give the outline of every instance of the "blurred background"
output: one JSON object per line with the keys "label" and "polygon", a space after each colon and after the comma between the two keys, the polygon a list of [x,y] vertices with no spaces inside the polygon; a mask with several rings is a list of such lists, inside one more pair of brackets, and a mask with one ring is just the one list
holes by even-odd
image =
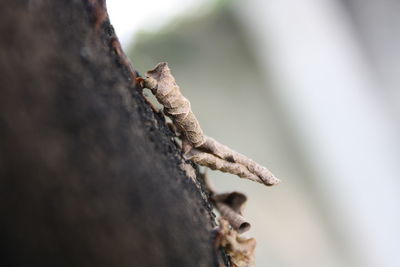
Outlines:
{"label": "blurred background", "polygon": [[258,266],[281,267],[396,267],[400,266],[400,55],[400,2],[393,0],[372,1],[368,0],[245,0],[230,1],[214,0],[157,0],[136,1],[108,0],[107,5],[112,23],[135,67],[142,73],[161,61],[167,61],[183,93],[192,103],[192,107],[206,134],[250,157],[273,171],[283,181],[280,185],[270,188],[220,172],[208,171],[212,182],[221,192],[237,190],[246,193],[250,197],[244,214],[252,223],[252,229],[247,235],[256,237],[258,242],[256,259]]}

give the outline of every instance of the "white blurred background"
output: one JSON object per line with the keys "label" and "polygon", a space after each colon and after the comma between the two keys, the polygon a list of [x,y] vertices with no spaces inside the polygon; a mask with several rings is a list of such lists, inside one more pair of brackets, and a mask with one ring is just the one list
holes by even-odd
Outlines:
{"label": "white blurred background", "polygon": [[282,267],[400,267],[400,70],[400,2],[393,0],[303,0],[246,0],[229,1],[217,0],[154,0],[138,1],[108,0],[107,4],[112,24],[137,69],[143,73],[161,61],[168,61],[184,95],[191,100],[193,109],[207,134],[268,167],[283,181],[279,186],[269,188],[220,172],[209,172],[212,181],[221,192],[236,190],[246,193],[249,198],[245,214],[252,223],[252,229],[248,235],[257,238],[257,266]]}

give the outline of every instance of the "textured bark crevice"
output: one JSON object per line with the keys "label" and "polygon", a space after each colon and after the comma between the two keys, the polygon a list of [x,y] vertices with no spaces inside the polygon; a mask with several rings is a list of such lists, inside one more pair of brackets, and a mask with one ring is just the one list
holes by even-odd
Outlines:
{"label": "textured bark crevice", "polygon": [[0,213],[0,266],[213,266],[217,265],[211,230],[214,224],[210,203],[199,182],[194,182],[180,169],[181,155],[162,116],[153,112],[135,87],[135,72],[120,49],[118,41],[105,13],[104,1],[84,0],[59,1],[45,0],[28,1],[10,0],[0,2],[0,82]]}

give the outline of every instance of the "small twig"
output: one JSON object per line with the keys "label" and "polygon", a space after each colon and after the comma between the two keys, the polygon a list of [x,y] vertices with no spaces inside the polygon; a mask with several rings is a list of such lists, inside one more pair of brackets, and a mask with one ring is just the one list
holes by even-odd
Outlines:
{"label": "small twig", "polygon": [[205,136],[196,117],[191,110],[190,103],[181,93],[179,87],[171,73],[167,63],[163,62],[158,64],[154,69],[147,72],[145,78],[137,78],[137,80],[142,86],[150,89],[156,97],[159,102],[164,106],[165,114],[170,117],[178,129],[182,134],[182,146],[187,158],[200,165],[206,166],[213,169],[231,173],[269,186],[280,182],[269,170],[243,155],[237,152],[209,137]]}

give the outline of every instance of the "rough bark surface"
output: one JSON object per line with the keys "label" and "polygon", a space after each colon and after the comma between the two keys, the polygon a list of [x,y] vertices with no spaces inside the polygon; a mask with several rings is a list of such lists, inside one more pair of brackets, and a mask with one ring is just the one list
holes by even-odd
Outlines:
{"label": "rough bark surface", "polygon": [[[180,153],[173,141],[171,133],[160,115],[154,114],[137,90],[128,65],[118,49],[118,42],[105,12],[103,0],[71,0],[65,1],[43,0],[10,0],[0,2],[0,215],[0,266],[217,266],[211,232],[213,221],[209,205],[202,189],[179,169]],[[132,10],[132,16],[140,10]]]}

